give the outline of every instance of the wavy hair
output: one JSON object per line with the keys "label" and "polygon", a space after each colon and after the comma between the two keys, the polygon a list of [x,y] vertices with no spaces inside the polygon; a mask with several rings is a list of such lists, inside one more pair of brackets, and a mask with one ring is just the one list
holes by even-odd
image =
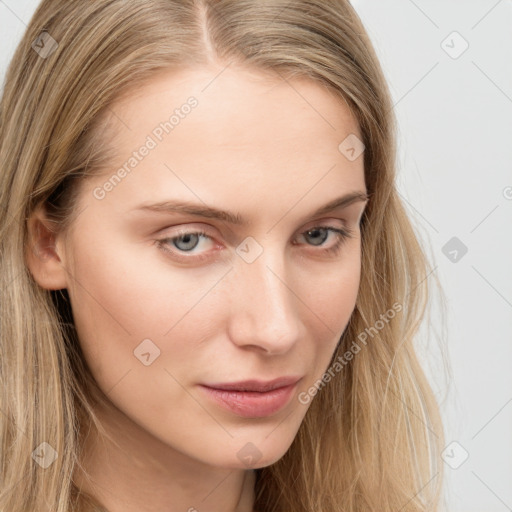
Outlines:
{"label": "wavy hair", "polygon": [[[159,71],[212,62],[234,62],[286,78],[307,77],[334,92],[352,111],[363,133],[365,182],[371,198],[361,221],[361,283],[355,309],[333,355],[328,375],[314,398],[290,448],[278,462],[256,470],[255,507],[259,512],[423,512],[439,510],[443,477],[441,454],[445,441],[438,402],[420,364],[414,344],[429,303],[429,261],[396,187],[396,125],[390,93],[375,51],[362,22],[348,0],[50,0],[43,0],[34,14],[8,68],[0,105],[0,270],[0,382],[2,389],[0,408],[0,510],[12,512],[40,511],[65,512],[105,511],[103,507],[76,486],[72,477],[82,461],[81,446],[91,427],[106,435],[94,413],[95,402],[108,403],[84,362],[66,290],[46,290],[38,286],[27,267],[26,252],[33,249],[26,223],[37,206],[44,205],[57,230],[66,230],[77,216],[77,199],[83,180],[109,165],[110,155],[100,136],[112,101],[144,84]],[[46,448],[45,441],[59,454],[54,462],[43,471],[31,453]]]}

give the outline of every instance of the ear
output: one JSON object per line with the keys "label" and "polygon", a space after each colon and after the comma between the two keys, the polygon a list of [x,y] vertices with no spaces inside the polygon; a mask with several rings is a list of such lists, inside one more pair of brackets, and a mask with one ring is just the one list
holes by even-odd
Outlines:
{"label": "ear", "polygon": [[28,237],[28,244],[25,250],[26,261],[29,269],[36,282],[43,288],[51,290],[59,290],[67,287],[67,273],[64,267],[60,246],[60,237],[56,231],[54,223],[47,218],[46,212],[44,204],[39,204],[27,221]]}

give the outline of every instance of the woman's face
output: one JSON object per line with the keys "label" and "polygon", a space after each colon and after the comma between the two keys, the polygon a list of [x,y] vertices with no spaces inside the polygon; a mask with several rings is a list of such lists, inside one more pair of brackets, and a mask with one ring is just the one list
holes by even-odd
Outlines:
{"label": "woman's face", "polygon": [[[104,174],[83,183],[77,219],[66,239],[58,238],[57,247],[81,345],[88,365],[101,389],[131,423],[181,454],[214,466],[229,468],[265,467],[281,458],[292,442],[311,402],[299,399],[323,376],[354,308],[360,280],[360,221],[365,205],[364,199],[320,214],[313,213],[346,194],[366,192],[363,163],[354,135],[361,139],[360,129],[345,104],[322,86],[304,79],[271,81],[262,74],[233,68],[196,68],[159,74],[146,86],[113,106],[105,141],[114,148],[118,159]],[[282,376],[301,380],[287,393],[261,394],[209,392],[202,386],[253,379],[267,382]],[[345,239],[335,230],[353,230],[353,236]],[[195,213],[170,206],[186,203]],[[240,221],[234,223],[221,209]]]}

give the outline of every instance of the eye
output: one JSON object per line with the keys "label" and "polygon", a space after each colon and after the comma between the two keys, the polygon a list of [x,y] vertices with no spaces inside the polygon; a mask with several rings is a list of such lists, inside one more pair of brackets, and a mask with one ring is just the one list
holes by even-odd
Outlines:
{"label": "eye", "polygon": [[[179,253],[185,253],[194,254],[192,251],[200,245],[201,238],[210,239],[212,238],[200,229],[199,231],[181,232],[176,236],[161,239],[157,241],[159,247],[163,250],[169,253],[177,259],[183,261],[187,261],[197,259],[204,259],[204,255],[198,256],[183,256]],[[171,244],[174,248],[170,248]]]}
{"label": "eye", "polygon": [[[166,252],[179,261],[188,262],[204,260],[209,257],[207,254],[194,255],[193,250],[200,246],[201,239],[214,240],[207,233],[201,230],[195,231],[180,231],[176,236],[163,238],[156,241],[159,248]],[[326,255],[337,255],[345,242],[350,238],[354,237],[355,232],[347,227],[341,228],[330,226],[317,226],[301,233],[300,236],[313,241],[310,245],[317,247],[322,247],[322,249],[314,252],[319,252]],[[325,242],[329,237],[333,233],[334,244],[324,249]]]}
{"label": "eye", "polygon": [[342,246],[349,238],[353,238],[355,232],[348,228],[338,228],[330,226],[317,226],[302,233],[301,236],[309,237],[311,239],[318,241],[312,245],[318,246],[322,244],[331,232],[335,234],[335,243],[330,247],[324,249],[320,252],[331,255],[336,255],[341,250]]}

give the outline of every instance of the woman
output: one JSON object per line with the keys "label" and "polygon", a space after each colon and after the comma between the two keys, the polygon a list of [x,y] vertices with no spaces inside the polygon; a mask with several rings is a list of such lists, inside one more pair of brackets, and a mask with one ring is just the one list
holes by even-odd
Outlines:
{"label": "woman", "polygon": [[29,510],[130,512],[143,510],[413,512],[438,510],[443,475],[440,456],[444,441],[438,406],[414,352],[413,341],[427,302],[427,262],[395,189],[395,128],[390,96],[372,45],[355,11],[347,1],[240,1],[104,0],[80,2],[44,0],[37,10],[8,70],[1,106],[1,271],[2,480],[0,509],[18,512]]}

